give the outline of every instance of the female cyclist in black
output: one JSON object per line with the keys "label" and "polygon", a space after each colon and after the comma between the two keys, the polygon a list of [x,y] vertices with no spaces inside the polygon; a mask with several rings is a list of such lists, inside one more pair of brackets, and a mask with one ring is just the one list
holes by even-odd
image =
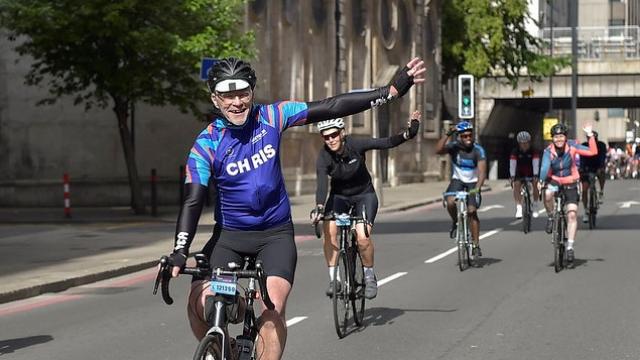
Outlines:
{"label": "female cyclist in black", "polygon": [[[338,248],[337,229],[333,214],[348,212],[351,205],[358,209],[365,208],[368,231],[370,235],[378,207],[378,200],[373,186],[371,177],[367,169],[365,155],[366,151],[374,149],[387,149],[395,147],[414,137],[418,133],[420,112],[415,110],[412,115],[407,128],[399,134],[385,138],[357,138],[345,135],[344,128],[344,122],[342,118],[333,119],[320,122],[317,125],[326,146],[320,151],[317,161],[317,177],[316,208],[312,213],[316,222],[323,213],[325,218],[324,227],[324,254],[329,268],[330,282],[327,295],[332,296],[332,284]],[[373,269],[374,261],[374,248],[370,237],[365,236],[364,223],[358,223],[356,227],[358,245],[363,261],[365,276],[365,297],[370,300],[377,296],[377,280]],[[327,176],[331,177],[331,189],[327,200],[327,193],[328,184]]]}

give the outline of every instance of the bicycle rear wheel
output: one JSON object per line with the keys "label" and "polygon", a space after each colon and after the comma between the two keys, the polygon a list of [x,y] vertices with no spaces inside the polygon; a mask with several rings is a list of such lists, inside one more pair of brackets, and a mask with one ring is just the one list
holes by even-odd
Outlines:
{"label": "bicycle rear wheel", "polygon": [[349,250],[352,267],[350,272],[352,275],[350,300],[351,298],[351,304],[353,309],[354,321],[357,326],[362,326],[364,316],[365,304],[364,289],[365,291],[364,268],[360,253],[353,245]]}
{"label": "bicycle rear wheel", "polygon": [[223,360],[222,355],[222,337],[218,334],[211,334],[204,337],[200,342],[197,348],[193,358],[195,360]]}
{"label": "bicycle rear wheel", "polygon": [[350,304],[349,293],[351,291],[350,287],[347,257],[345,251],[340,251],[337,257],[336,272],[334,278],[337,280],[332,282],[333,290],[333,303],[334,323],[337,334],[340,339],[346,336],[349,319]]}

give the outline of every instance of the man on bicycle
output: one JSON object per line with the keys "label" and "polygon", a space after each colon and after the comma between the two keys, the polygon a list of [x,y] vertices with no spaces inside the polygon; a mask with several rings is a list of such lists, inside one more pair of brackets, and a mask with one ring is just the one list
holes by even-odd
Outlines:
{"label": "man on bicycle", "polygon": [[[481,206],[481,197],[480,190],[486,178],[486,157],[484,148],[475,142],[472,124],[463,120],[445,134],[438,142],[436,146],[436,153],[440,155],[449,154],[451,159],[452,169],[452,176],[446,192],[465,191],[472,192],[468,198],[468,215],[470,219],[474,256],[483,256],[479,244],[480,222],[476,211]],[[452,220],[452,226],[450,232],[450,237],[455,238],[457,227],[457,209],[454,196],[447,196],[446,201],[447,210]],[[458,134],[456,140],[450,140],[454,134]]]}
{"label": "man on bicycle", "polygon": [[[605,143],[598,140],[598,133],[593,130],[593,136],[596,141],[598,154],[594,156],[581,156],[579,170],[582,189],[582,201],[585,210],[582,219],[583,223],[587,223],[589,218],[588,215],[589,211],[588,204],[589,175],[592,174],[596,175],[598,179],[600,189],[598,197],[602,199],[606,175],[605,174],[606,167],[607,147]],[[581,144],[588,148],[588,142],[585,142]]]}
{"label": "man on bicycle", "polygon": [[[395,147],[416,136],[419,126],[420,112],[416,111],[411,116],[408,127],[399,134],[385,138],[358,138],[346,135],[344,129],[344,121],[340,118],[316,123],[325,145],[318,155],[316,167],[317,179],[315,222],[319,221],[320,217],[324,214],[324,252],[329,270],[330,282],[326,294],[332,297],[336,260],[339,248],[338,229],[333,214],[348,213],[352,206],[359,214],[364,206],[367,224],[361,222],[356,225],[357,241],[363,264],[365,285],[364,295],[368,300],[377,297],[377,281],[374,270],[374,246],[370,236],[378,208],[378,201],[366,163],[365,153],[369,150],[376,149],[381,150]],[[327,176],[331,177],[331,189],[327,200]],[[364,225],[369,229],[365,233]]]}
{"label": "man on bicycle", "polygon": [[[584,129],[588,139],[588,147],[581,145],[574,141],[567,141],[568,128],[563,124],[556,124],[551,129],[552,142],[543,152],[540,176],[541,185],[549,184],[544,195],[544,202],[548,217],[545,231],[550,235],[553,231],[554,191],[563,191],[566,199],[567,219],[567,259],[569,266],[573,266],[574,256],[574,243],[577,231],[577,215],[579,198],[578,189],[578,182],[580,178],[576,162],[576,154],[583,156],[593,156],[597,154],[597,147],[590,123]],[[561,190],[556,189],[559,184],[563,186]]]}
{"label": "man on bicycle", "polygon": [[[279,152],[282,132],[290,127],[315,123],[320,121],[361,112],[406,94],[414,83],[424,83],[424,63],[418,57],[411,60],[394,79],[390,85],[369,91],[343,94],[319,101],[307,102],[280,101],[270,105],[254,104],[256,74],[247,62],[234,58],[220,59],[209,72],[207,82],[215,108],[213,121],[198,135],[188,157],[186,170],[185,197],[177,222],[173,252],[169,257],[173,265],[172,274],[175,278],[186,262],[207,192],[207,186],[211,183],[218,200],[215,209],[215,218],[220,230],[204,248],[212,249],[209,265],[213,268],[228,268],[228,262],[242,263],[244,256],[254,256],[262,262],[267,279],[267,290],[274,305],[275,310],[264,310],[258,321],[260,329],[258,348],[263,354],[262,359],[280,359],[285,345],[286,337],[285,306],[292,287],[297,257],[290,206],[281,169]],[[192,284],[188,304],[188,315],[194,335],[201,340],[208,328],[203,308],[205,297],[212,294],[207,282],[197,278]]]}
{"label": "man on bicycle", "polygon": [[522,131],[517,134],[516,138],[518,146],[512,150],[510,157],[510,179],[513,189],[513,194],[516,205],[516,209],[515,218],[518,219],[522,218],[522,196],[521,191],[524,183],[523,178],[532,178],[533,188],[533,194],[532,213],[533,217],[538,217],[538,204],[539,194],[537,186],[539,170],[539,153],[531,147],[531,135],[526,131]]}

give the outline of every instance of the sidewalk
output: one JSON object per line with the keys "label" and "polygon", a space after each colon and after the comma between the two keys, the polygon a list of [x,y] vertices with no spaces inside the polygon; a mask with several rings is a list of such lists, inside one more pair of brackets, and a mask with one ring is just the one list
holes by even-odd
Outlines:
{"label": "sidewalk", "polygon": [[[0,246],[3,250],[0,257],[0,304],[45,293],[62,291],[71,287],[89,283],[149,268],[156,264],[159,257],[171,250],[172,236],[179,208],[175,207],[160,207],[158,218],[148,215],[135,215],[127,208],[74,208],[71,219],[64,218],[62,209],[14,209],[0,208]],[[383,188],[383,201],[378,213],[400,211],[440,201],[448,182],[430,182],[409,184]],[[309,221],[309,211],[315,207],[315,195],[304,195],[290,198],[294,223],[305,224]],[[209,238],[213,221],[210,208],[205,208],[199,224],[201,228],[193,242],[204,242]],[[503,188],[504,181],[486,181],[484,191]]]}

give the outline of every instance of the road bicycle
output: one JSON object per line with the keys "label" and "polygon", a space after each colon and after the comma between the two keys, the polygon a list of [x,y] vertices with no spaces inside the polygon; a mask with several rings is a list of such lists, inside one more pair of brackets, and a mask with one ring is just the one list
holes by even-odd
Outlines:
{"label": "road bicycle", "polygon": [[465,191],[456,191],[443,193],[443,204],[446,206],[445,198],[449,196],[455,197],[457,209],[456,234],[456,239],[458,258],[458,264],[460,271],[463,271],[469,267],[474,266],[477,260],[475,255],[473,252],[473,243],[471,240],[467,206],[467,200],[469,195],[475,194],[478,192],[473,190],[469,192]]}
{"label": "road bicycle", "polygon": [[[210,270],[206,254],[195,254],[196,266],[183,268],[180,273],[207,279],[211,279],[210,286],[215,295],[206,295],[204,315],[210,328],[199,343],[193,358],[195,360],[257,360],[256,348],[259,332],[253,305],[258,293],[256,282],[259,286],[260,297],[267,309],[273,310],[274,306],[269,297],[266,285],[266,276],[263,270],[261,261],[256,261],[255,257],[245,257],[243,265],[232,262],[228,264],[229,270],[218,269]],[[162,298],[169,306],[174,302],[169,293],[169,286],[172,264],[167,256],[163,256],[160,260],[160,267],[154,286],[153,293],[155,296],[160,283]],[[229,323],[238,323],[243,322],[242,333],[235,338],[230,337],[228,327]],[[239,283],[239,279],[248,279],[248,284],[244,289],[244,297],[241,297],[238,290],[243,288]],[[244,309],[244,316],[240,316],[241,309]]]}
{"label": "road bicycle", "polygon": [[[520,193],[522,197],[522,221],[523,231],[525,234],[531,231],[531,221],[533,213],[532,208],[531,191],[532,193],[532,184],[533,178],[529,177],[518,178],[522,185],[521,188]],[[514,183],[511,183],[512,188]]]}
{"label": "road bicycle", "polygon": [[[337,214],[333,215],[339,232],[339,248],[336,260],[335,269],[332,285],[332,300],[335,330],[339,338],[344,338],[347,334],[348,327],[350,323],[350,313],[353,313],[353,320],[356,326],[362,326],[364,315],[365,305],[364,288],[365,290],[364,267],[357,243],[356,224],[360,222],[364,224],[365,237],[369,237],[365,209],[363,205],[360,217],[353,214],[356,210],[352,206],[348,213]],[[321,237],[318,221],[313,221],[316,229],[316,236]]]}

